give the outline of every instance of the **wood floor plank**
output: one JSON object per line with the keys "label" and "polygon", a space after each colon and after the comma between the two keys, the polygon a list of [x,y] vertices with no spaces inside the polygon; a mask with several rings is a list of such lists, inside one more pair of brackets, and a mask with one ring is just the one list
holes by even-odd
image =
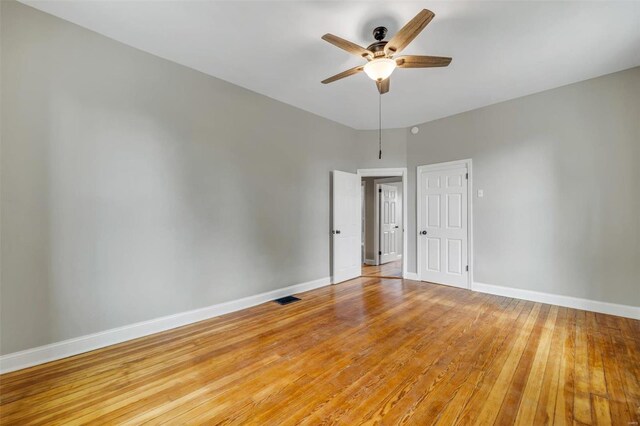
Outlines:
{"label": "wood floor plank", "polygon": [[591,425],[593,423],[590,394],[589,389],[589,373],[590,369],[588,351],[588,330],[586,322],[586,311],[578,311],[576,315],[576,337],[575,348],[576,352],[575,357],[574,410],[574,419],[581,424]]}
{"label": "wood floor plank", "polygon": [[[411,321],[411,330],[424,330],[419,334],[423,337],[416,344],[405,351],[394,354],[386,355],[379,359],[372,359],[372,364],[365,364],[365,368],[357,374],[348,376],[348,382],[329,382],[330,389],[336,385],[342,392],[329,392],[326,399],[320,405],[312,398],[303,399],[306,403],[293,408],[287,416],[292,420],[299,420],[303,423],[312,424],[323,419],[337,419],[344,413],[343,408],[348,405],[350,400],[360,402],[370,398],[380,397],[380,393],[373,395],[367,395],[369,389],[381,386],[390,387],[413,369],[408,368],[410,363],[416,360],[416,355],[428,350],[438,334],[438,327],[432,327],[433,321],[430,317],[425,320]],[[452,331],[457,329],[464,318],[456,315],[448,315],[447,320],[438,325]],[[455,307],[447,303],[442,303],[441,309],[445,309],[444,314],[455,311]],[[468,292],[460,297],[474,299],[479,297]],[[450,289],[448,291],[456,292],[460,290]],[[326,389],[327,384],[322,383],[322,387]],[[443,313],[436,313],[439,317]]]}
{"label": "wood floor plank", "polygon": [[503,362],[510,350],[510,344],[514,341],[508,337],[523,324],[529,313],[526,302],[514,300],[513,311],[506,310],[502,315],[509,325],[501,328],[495,336],[491,336],[493,343],[485,353],[478,355],[471,372],[465,379],[455,395],[448,403],[436,421],[437,425],[455,425],[463,415],[465,409],[469,412],[480,411],[472,407],[471,401],[480,401],[485,397],[481,393],[481,389],[489,390],[498,374],[498,365]]}
{"label": "wood floor plank", "polygon": [[604,398],[599,395],[592,394],[591,397],[592,401],[592,405],[594,408],[594,414],[597,425],[606,426],[611,425],[611,417],[610,412],[609,403],[608,399]]}
{"label": "wood floor plank", "polygon": [[421,362],[416,358],[412,359],[410,369],[416,373],[410,375],[402,374],[396,375],[393,379],[394,386],[387,386],[385,391],[377,392],[378,399],[367,398],[366,403],[362,403],[342,415],[338,420],[350,424],[361,421],[365,424],[405,424],[405,418],[412,417],[412,421],[420,422],[419,418],[414,417],[416,407],[428,396],[433,395],[432,388],[443,381],[450,370],[455,369],[456,361],[461,353],[470,354],[472,344],[477,343],[477,336],[472,336],[481,317],[491,316],[491,310],[495,308],[489,299],[485,299],[475,312],[466,312],[465,318],[454,327],[450,327],[446,341],[441,341],[439,345],[431,345],[425,350],[429,352],[428,358],[435,361],[430,363]]}
{"label": "wood floor plank", "polygon": [[0,425],[74,424],[310,424],[552,424],[629,424],[638,420],[640,401],[640,321],[534,303],[408,280],[365,277],[301,294],[302,301],[285,306],[270,303],[80,355],[0,376]]}
{"label": "wood floor plank", "polygon": [[[467,381],[460,390],[462,396],[458,399],[459,408],[451,408],[447,411],[457,411],[455,423],[464,425],[473,423],[484,407],[496,381],[502,372],[502,366],[507,360],[517,340],[513,335],[517,335],[528,320],[534,304],[530,302],[518,301],[520,312],[516,318],[512,318],[514,325],[513,329],[509,335],[502,344],[498,346],[496,352],[492,353],[492,356],[481,369],[473,374],[471,380]],[[447,417],[453,416],[450,412]],[[453,401],[448,404],[450,408]],[[439,422],[444,425],[451,424]]]}
{"label": "wood floor plank", "polygon": [[598,344],[602,346],[603,350],[603,365],[609,398],[609,402],[612,418],[618,419],[621,424],[630,424],[633,420],[632,411],[627,403],[621,371],[624,366],[616,362],[616,353],[610,336],[599,333]]}
{"label": "wood floor plank", "polygon": [[[460,388],[467,382],[474,373],[482,369],[487,359],[485,354],[496,344],[500,345],[503,341],[501,333],[510,328],[509,307],[501,307],[500,313],[493,311],[489,314],[485,313],[479,318],[486,327],[476,326],[472,322],[472,329],[462,336],[466,341],[459,341],[447,349],[453,356],[445,356],[440,359],[436,366],[417,380],[410,390],[389,414],[382,419],[385,424],[400,423],[425,424],[438,421],[445,411],[447,406],[451,404]],[[472,361],[479,360],[480,364]]]}
{"label": "wood floor plank", "polygon": [[527,378],[522,396],[517,413],[515,424],[523,426],[533,424],[537,410],[537,406],[541,394],[544,375],[547,365],[558,312],[558,307],[553,306],[550,311],[549,315],[543,328],[534,358],[530,368],[527,368],[528,372]]}
{"label": "wood floor plank", "polygon": [[515,415],[519,412],[525,389],[528,383],[528,379],[532,369],[536,354],[538,348],[543,345],[541,338],[551,312],[551,306],[547,305],[543,305],[531,332],[516,367],[495,421],[496,424],[511,424]]}
{"label": "wood floor plank", "polygon": [[489,424],[493,424],[497,417],[505,397],[506,397],[509,387],[518,364],[536,322],[542,306],[536,303],[530,313],[523,327],[519,331],[513,346],[507,358],[501,368],[500,373],[485,401],[483,408],[476,418],[463,419],[463,423],[468,421],[478,425]]}
{"label": "wood floor plank", "polygon": [[589,392],[605,399],[609,397],[607,389],[602,358],[602,344],[599,340],[599,332],[595,314],[592,312],[586,312],[587,324],[587,339],[588,353],[589,375]]}
{"label": "wood floor plank", "polygon": [[574,421],[573,396],[575,388],[575,346],[576,324],[576,310],[569,310],[565,324],[565,337],[559,375],[558,389],[554,412],[554,424],[559,426],[566,425],[573,425]]}
{"label": "wood floor plank", "polygon": [[[532,423],[538,425],[547,425],[553,423],[555,416],[556,401],[559,389],[564,341],[566,334],[566,324],[568,309],[559,307],[553,334],[551,341],[546,365],[541,383],[539,384],[540,392],[538,396],[535,416]],[[532,400],[531,404],[535,404],[536,402]]]}
{"label": "wood floor plank", "polygon": [[616,336],[612,336],[616,364],[620,366],[620,372],[625,398],[632,420],[640,424],[640,356],[638,348],[633,339],[627,339]]}

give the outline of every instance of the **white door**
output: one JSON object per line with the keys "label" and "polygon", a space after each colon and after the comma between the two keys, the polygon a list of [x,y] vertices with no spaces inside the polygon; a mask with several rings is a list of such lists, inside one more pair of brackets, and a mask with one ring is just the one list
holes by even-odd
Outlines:
{"label": "white door", "polygon": [[361,275],[361,187],[359,175],[338,171],[333,171],[332,216],[333,227],[332,232],[332,244],[333,252],[332,267],[333,283],[337,283],[357,277]]}
{"label": "white door", "polygon": [[451,168],[436,168],[437,166],[422,166],[418,168],[418,217],[417,221],[418,235],[418,271],[420,280],[459,287],[468,288],[468,270],[467,255],[468,237],[467,204],[468,178],[466,165],[457,164]]}
{"label": "white door", "polygon": [[397,221],[397,208],[398,200],[397,187],[390,185],[378,184],[377,188],[379,196],[379,237],[380,265],[392,261],[397,260],[398,254],[398,250],[397,246],[399,229]]}

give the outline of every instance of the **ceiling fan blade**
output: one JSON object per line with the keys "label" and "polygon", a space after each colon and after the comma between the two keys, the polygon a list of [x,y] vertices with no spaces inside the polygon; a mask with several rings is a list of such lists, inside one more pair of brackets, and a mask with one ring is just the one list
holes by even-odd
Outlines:
{"label": "ceiling fan blade", "polygon": [[390,77],[388,77],[388,78],[380,82],[376,81],[376,84],[380,94],[384,94],[388,92],[390,87]]}
{"label": "ceiling fan blade", "polygon": [[348,52],[365,58],[369,57],[373,58],[373,53],[366,49],[354,43],[331,34],[326,34],[322,36],[322,39]]}
{"label": "ceiling fan blade", "polygon": [[384,49],[385,54],[390,55],[398,53],[406,47],[428,24],[434,17],[434,13],[427,9],[424,9],[420,12],[394,35],[385,46]]}
{"label": "ceiling fan blade", "polygon": [[327,84],[346,77],[356,74],[362,71],[363,71],[364,67],[362,66],[358,66],[342,72],[326,79],[321,82],[323,84]]}
{"label": "ceiling fan blade", "polygon": [[406,56],[402,56],[395,59],[398,68],[418,68],[441,67],[445,67],[449,65],[452,59],[453,58],[448,57],[428,56],[422,56],[408,55]]}

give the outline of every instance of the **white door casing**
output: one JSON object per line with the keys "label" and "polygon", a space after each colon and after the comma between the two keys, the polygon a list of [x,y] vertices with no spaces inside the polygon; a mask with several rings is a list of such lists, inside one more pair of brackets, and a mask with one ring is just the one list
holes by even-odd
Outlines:
{"label": "white door casing", "polygon": [[332,237],[333,256],[332,261],[332,282],[337,283],[361,276],[361,188],[360,177],[355,174],[339,171],[332,171],[333,188],[332,195],[332,220],[333,224]]}
{"label": "white door casing", "polygon": [[396,260],[398,256],[397,235],[399,231],[397,215],[398,208],[397,207],[398,200],[397,187],[390,185],[378,184],[377,189],[379,196],[379,223],[380,229],[378,234],[380,239],[379,243],[380,259],[379,263],[382,264]]}
{"label": "white door casing", "polygon": [[418,273],[419,280],[465,288],[469,288],[468,253],[469,242],[468,221],[468,168],[465,162],[446,165],[420,166],[418,170],[417,230],[418,234]]}

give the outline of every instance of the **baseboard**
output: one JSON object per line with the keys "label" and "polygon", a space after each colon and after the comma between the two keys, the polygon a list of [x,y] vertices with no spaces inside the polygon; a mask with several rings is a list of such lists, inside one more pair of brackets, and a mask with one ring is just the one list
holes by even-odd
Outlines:
{"label": "baseboard", "polygon": [[153,334],[247,308],[285,296],[311,290],[331,284],[330,276],[323,278],[247,297],[214,305],[133,324],[75,338],[9,354],[0,357],[0,373],[5,373],[60,359],[101,348],[133,339]]}
{"label": "baseboard", "polygon": [[403,278],[411,280],[419,281],[419,278],[417,273],[411,272],[406,272]]}
{"label": "baseboard", "polygon": [[624,317],[640,320],[640,307],[634,306],[617,304],[574,297],[534,291],[474,282],[472,286],[472,290],[485,293],[514,298],[543,303],[578,309]]}

